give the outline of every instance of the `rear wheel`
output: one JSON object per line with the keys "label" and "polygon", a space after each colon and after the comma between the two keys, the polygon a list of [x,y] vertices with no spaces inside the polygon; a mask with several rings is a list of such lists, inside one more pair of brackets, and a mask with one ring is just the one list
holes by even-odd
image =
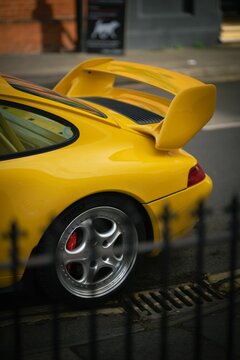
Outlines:
{"label": "rear wheel", "polygon": [[127,198],[121,199],[120,197],[112,198],[104,195],[94,196],[80,202],[75,206],[64,212],[54,223],[43,238],[40,244],[40,252],[54,256],[55,260],[50,266],[41,268],[39,272],[40,281],[46,289],[56,296],[63,295],[71,300],[98,299],[110,296],[125,284],[136,263],[139,241],[145,240],[145,229],[141,218],[134,203]]}

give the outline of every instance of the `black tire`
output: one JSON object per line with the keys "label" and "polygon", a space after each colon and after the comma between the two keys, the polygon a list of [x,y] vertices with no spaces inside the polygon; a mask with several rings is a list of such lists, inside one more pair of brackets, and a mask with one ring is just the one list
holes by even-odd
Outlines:
{"label": "black tire", "polygon": [[83,199],[62,213],[49,228],[41,240],[38,249],[41,254],[50,255],[54,260],[47,266],[42,266],[38,272],[38,278],[41,285],[46,292],[55,299],[73,302],[81,302],[94,303],[112,296],[126,285],[136,265],[139,242],[146,241],[146,231],[143,220],[134,201],[124,196],[105,194],[100,194]]}

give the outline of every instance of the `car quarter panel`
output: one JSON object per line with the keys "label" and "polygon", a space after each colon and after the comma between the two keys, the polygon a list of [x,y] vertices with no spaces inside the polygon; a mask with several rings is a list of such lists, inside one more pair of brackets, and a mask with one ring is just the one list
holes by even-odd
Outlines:
{"label": "car quarter panel", "polygon": [[[150,202],[186,188],[188,171],[197,161],[181,150],[169,152],[161,152],[154,149],[151,138],[135,134],[107,125],[97,126],[95,122],[89,123],[82,118],[79,139],[74,143],[63,148],[36,155],[21,157],[0,162],[0,194],[2,203],[0,221],[0,227],[3,233],[8,232],[11,221],[16,219],[20,227],[27,231],[27,239],[21,238],[20,243],[20,253],[22,258],[27,259],[33,247],[37,244],[43,233],[53,219],[69,206],[80,199],[91,194],[109,191],[121,192],[130,195],[142,203]],[[3,250],[0,255],[0,261],[4,261],[9,250],[6,240],[3,244]],[[77,124],[76,118],[72,123]]]}
{"label": "car quarter panel", "polygon": [[195,185],[171,195],[148,203],[149,204],[143,204],[148,213],[151,219],[151,221],[154,227],[155,241],[162,238],[163,225],[164,227],[162,218],[164,210],[166,206],[169,208],[171,214],[174,215],[170,219],[170,237],[175,239],[180,236],[182,236],[189,232],[193,227],[197,221],[197,217],[196,213],[197,207],[200,201],[205,201],[208,197],[211,191],[212,187],[212,181],[210,177],[206,175],[205,179],[199,183]]}

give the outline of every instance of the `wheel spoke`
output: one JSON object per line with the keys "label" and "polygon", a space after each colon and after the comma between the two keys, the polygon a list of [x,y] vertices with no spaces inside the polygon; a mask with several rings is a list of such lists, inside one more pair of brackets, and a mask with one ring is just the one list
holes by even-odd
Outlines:
{"label": "wheel spoke", "polygon": [[106,266],[112,268],[114,270],[121,264],[122,260],[123,259],[119,259],[113,256],[110,256],[112,257],[108,257],[105,261],[104,259],[104,266]]}
{"label": "wheel spoke", "polygon": [[116,229],[115,233],[111,236],[110,237],[108,240],[109,246],[110,247],[112,248],[114,245],[116,241],[121,234],[120,230],[118,229]]}
{"label": "wheel spoke", "polygon": [[89,261],[84,261],[86,262],[82,263],[83,267],[83,276],[81,280],[79,282],[82,284],[90,285],[93,284],[94,280],[95,277],[98,271],[98,266],[97,262],[94,266],[91,266],[91,262]]}
{"label": "wheel spoke", "polygon": [[104,240],[102,237],[102,244],[103,248],[110,249],[112,249],[114,246],[118,238],[121,234],[121,231],[117,228],[114,233],[110,236],[109,237],[105,237]]}
{"label": "wheel spoke", "polygon": [[98,233],[96,231],[94,227],[92,218],[88,218],[87,220],[83,221],[82,225],[85,230],[86,234],[86,242],[88,246],[90,246],[94,244],[98,241],[99,241],[100,237]]}
{"label": "wheel spoke", "polygon": [[70,263],[73,262],[81,263],[85,261],[89,257],[89,253],[86,248],[86,246],[82,246],[72,251],[64,251],[62,254],[62,260],[65,266]]}

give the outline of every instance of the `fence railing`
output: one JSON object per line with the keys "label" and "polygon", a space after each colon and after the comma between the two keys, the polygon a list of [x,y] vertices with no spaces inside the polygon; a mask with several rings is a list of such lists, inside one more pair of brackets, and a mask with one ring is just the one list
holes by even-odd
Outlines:
{"label": "fence railing", "polygon": [[[234,332],[236,328],[236,300],[237,294],[235,285],[239,236],[239,209],[240,207],[238,198],[234,197],[225,212],[229,219],[229,228],[224,236],[211,237],[207,236],[207,227],[206,220],[209,218],[210,214],[204,203],[200,202],[197,207],[196,213],[199,219],[195,230],[195,235],[175,241],[171,242],[171,221],[178,214],[172,214],[170,208],[166,207],[161,215],[161,220],[163,224],[163,238],[161,242],[157,243],[144,243],[139,245],[139,252],[143,253],[158,249],[161,250],[163,262],[163,271],[161,284],[159,284],[162,294],[168,294],[169,285],[170,255],[174,249],[194,247],[196,250],[196,268],[195,285],[197,296],[195,310],[195,322],[194,341],[192,355],[192,359],[197,360],[203,359],[202,342],[203,317],[202,304],[203,293],[202,288],[204,280],[204,265],[206,245],[220,243],[229,243],[229,284],[227,317],[226,330],[226,360],[231,360],[235,359],[235,336]],[[8,233],[4,235],[5,241],[11,242],[11,261],[0,264],[0,269],[10,268],[13,280],[12,289],[12,311],[11,315],[12,325],[12,335],[13,343],[6,344],[0,339],[0,351],[6,359],[25,359],[22,345],[23,341],[21,306],[19,302],[18,294],[20,290],[18,283],[18,268],[27,262],[20,259],[18,243],[21,237],[27,237],[27,235],[20,227],[19,223],[11,222]],[[135,345],[133,338],[133,324],[135,320],[134,308],[131,302],[132,295],[130,291],[124,298],[124,305],[126,319],[124,333],[125,331],[124,349],[122,352],[121,359],[134,359]],[[61,307],[59,302],[53,302],[52,307],[52,358],[56,360],[62,358],[62,340],[63,336],[61,333]],[[169,327],[169,318],[168,311],[166,306],[162,306],[159,312],[159,329],[161,335],[159,339],[159,359],[165,360],[169,359],[168,333]],[[89,320],[89,359],[98,359],[98,313],[96,308],[91,308]],[[33,255],[28,264],[29,267],[36,267],[46,265],[55,260],[49,256]],[[11,346],[11,351],[6,350]]]}

